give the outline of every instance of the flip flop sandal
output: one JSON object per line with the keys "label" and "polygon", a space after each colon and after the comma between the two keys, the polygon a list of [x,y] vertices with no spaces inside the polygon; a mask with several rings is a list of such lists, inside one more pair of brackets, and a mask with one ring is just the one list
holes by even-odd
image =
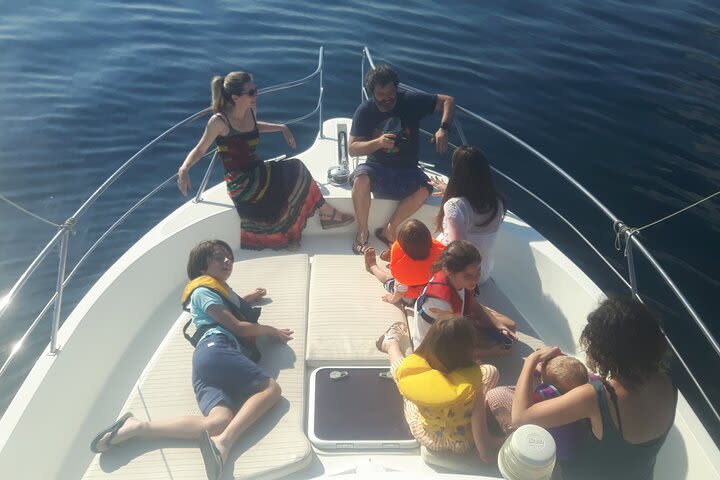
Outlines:
{"label": "flip flop sandal", "polygon": [[209,480],[219,480],[223,472],[223,462],[219,451],[214,443],[211,439],[207,431],[203,431],[203,434],[200,440],[200,448],[205,466],[207,476]]}
{"label": "flip flop sandal", "polygon": [[340,212],[336,209],[334,209],[333,214],[330,218],[326,219],[320,218],[321,226],[323,230],[324,230],[342,227],[353,223],[355,219],[353,215],[347,214]]}
{"label": "flip flop sandal", "polygon": [[[368,241],[362,242],[359,239],[359,234],[356,234],[353,244],[352,249],[353,253],[357,255],[364,255],[365,250],[368,248]],[[368,235],[369,237],[369,233],[368,231]]]}
{"label": "flip flop sandal", "polygon": [[[94,437],[90,445],[90,448],[93,453],[103,453],[108,451],[113,446],[111,442],[128,419],[134,415],[128,411],[113,424],[111,426],[100,432]],[[105,450],[101,451],[97,449],[97,445],[107,433],[111,433],[106,443],[107,448]]]}
{"label": "flip flop sandal", "polygon": [[390,249],[392,244],[392,242],[384,235],[382,227],[375,229],[374,233],[377,239],[387,245],[388,249]]}

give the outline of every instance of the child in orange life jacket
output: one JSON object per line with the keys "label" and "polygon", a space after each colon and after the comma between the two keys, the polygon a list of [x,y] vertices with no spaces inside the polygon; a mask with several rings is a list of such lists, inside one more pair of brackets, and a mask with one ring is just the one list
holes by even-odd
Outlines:
{"label": "child in orange life jacket", "polygon": [[432,238],[431,233],[425,224],[416,219],[409,219],[401,223],[397,231],[397,240],[391,245],[390,256],[389,273],[376,264],[375,249],[371,247],[364,252],[366,270],[371,273],[381,282],[388,293],[382,297],[383,301],[396,304],[402,300],[406,305],[412,305],[422,291],[431,275],[431,268],[445,247],[442,243]]}
{"label": "child in orange life jacket", "polygon": [[508,317],[484,306],[474,297],[474,291],[481,273],[481,257],[476,247],[470,241],[458,240],[449,243],[431,269],[434,274],[417,300],[415,307],[415,318],[412,334],[413,345],[419,345],[435,321],[460,315],[469,316],[473,319],[478,330],[478,344],[476,350],[476,356],[507,354],[512,343],[516,341],[516,323]]}

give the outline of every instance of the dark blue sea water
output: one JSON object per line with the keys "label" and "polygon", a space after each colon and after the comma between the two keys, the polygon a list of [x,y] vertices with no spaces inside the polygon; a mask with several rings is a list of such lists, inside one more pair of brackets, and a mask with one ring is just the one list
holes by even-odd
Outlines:
{"label": "dark blue sea water", "polygon": [[[277,0],[260,2],[201,1],[127,2],[3,2],[0,18],[0,194],[58,224],[72,214],[101,182],[154,136],[209,104],[209,77],[238,69],[253,72],[260,87],[304,77],[314,70],[320,45],[325,47],[325,116],[351,116],[360,96],[360,51],[366,44],[377,59],[395,65],[405,82],[428,91],[452,94],[459,103],[515,133],[572,174],[624,221],[637,228],[720,190],[720,4],[711,0],[642,1],[638,2],[563,0],[551,2],[334,2]],[[643,240],[716,334],[720,331],[716,318],[720,288],[720,196],[641,234]],[[583,230],[619,269],[624,258],[614,250],[612,225],[533,157],[485,128],[464,121],[469,140],[486,150],[494,166],[513,176],[545,198]],[[110,224],[146,192],[175,172],[203,129],[201,123],[184,129],[131,168],[80,222],[70,248],[70,267]],[[87,287],[144,232],[185,200],[171,185],[122,225],[80,271],[68,294],[65,315]],[[54,233],[54,228],[0,203],[0,293],[4,294]],[[617,289],[599,262],[563,226],[521,192],[501,180],[511,208],[565,250],[604,287]],[[50,294],[54,282],[55,254],[33,277],[33,283],[0,321],[0,360],[4,359]],[[687,317],[669,315],[667,329],[712,388],[718,364]],[[259,117],[280,122],[312,110],[316,97],[315,85],[287,95],[259,98]],[[48,339],[48,318],[24,348],[9,376],[0,380],[0,405],[4,406]],[[678,311],[667,290],[641,271],[640,288],[668,314]],[[316,119],[293,128],[301,150],[313,143]],[[279,138],[265,137],[261,152],[264,158],[287,152]],[[424,159],[446,170],[449,157],[428,153]],[[199,184],[201,168],[194,168],[193,181]]]}

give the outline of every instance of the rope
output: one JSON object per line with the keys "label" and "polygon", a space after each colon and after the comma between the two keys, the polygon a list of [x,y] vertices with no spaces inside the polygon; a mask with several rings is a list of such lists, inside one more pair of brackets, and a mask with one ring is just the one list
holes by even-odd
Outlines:
{"label": "rope", "polygon": [[[632,236],[645,229],[665,221],[710,199],[720,194],[720,190],[694,203],[666,216],[639,228],[631,228],[619,221],[615,222],[614,229],[616,233],[615,242],[615,247],[619,252],[622,248],[622,237],[626,236],[628,239]],[[624,254],[627,256],[627,250],[629,246],[629,242],[626,242]]]}
{"label": "rope", "polygon": [[57,228],[61,228],[61,225],[57,224],[45,219],[38,215],[33,213],[13,202],[4,196],[0,194],[0,199],[1,199],[17,209],[31,216],[44,222]]}
{"label": "rope", "polygon": [[716,196],[720,194],[720,191],[718,191],[713,194],[702,199],[680,210],[660,219],[653,222],[635,230],[639,231],[657,224],[666,220],[687,210]]}
{"label": "rope", "polygon": [[[614,229],[616,233],[614,245],[616,250],[619,251],[622,249],[622,241],[624,237],[630,238],[631,236],[636,234],[640,230],[633,228],[629,227],[620,221],[616,221],[614,224]],[[627,254],[630,243],[629,241],[625,241],[625,248],[623,253],[626,258]]]}

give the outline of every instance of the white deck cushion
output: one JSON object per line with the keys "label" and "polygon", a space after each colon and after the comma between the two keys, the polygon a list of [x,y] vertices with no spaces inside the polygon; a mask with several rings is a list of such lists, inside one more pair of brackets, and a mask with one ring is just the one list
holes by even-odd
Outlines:
{"label": "white deck cushion", "polygon": [[376,350],[375,341],[392,323],[405,320],[404,315],[400,309],[380,299],[385,292],[381,283],[372,275],[365,270],[363,257],[352,255],[314,255],[311,272],[308,325],[308,344],[306,358],[308,365],[317,366],[345,364],[350,365],[387,365],[387,355]]}
{"label": "white deck cushion", "polygon": [[[243,434],[230,456],[228,468],[234,468],[234,478],[276,478],[287,475],[306,466],[311,461],[311,447],[303,431],[306,317],[309,262],[306,254],[253,259],[237,262],[229,283],[238,294],[244,295],[256,287],[267,287],[269,302],[263,306],[261,323],[294,330],[294,339],[287,345],[258,340],[262,356],[260,366],[270,375],[276,377],[283,391],[283,398],[267,415]],[[188,318],[184,314],[175,325],[129,398],[124,409],[143,419],[165,419],[177,416],[200,414],[191,385],[191,368],[192,348],[182,335],[182,326]],[[105,478],[120,479],[205,479],[205,470],[197,442],[166,440],[137,440],[116,446],[106,454],[96,456],[85,475],[85,479]]]}

